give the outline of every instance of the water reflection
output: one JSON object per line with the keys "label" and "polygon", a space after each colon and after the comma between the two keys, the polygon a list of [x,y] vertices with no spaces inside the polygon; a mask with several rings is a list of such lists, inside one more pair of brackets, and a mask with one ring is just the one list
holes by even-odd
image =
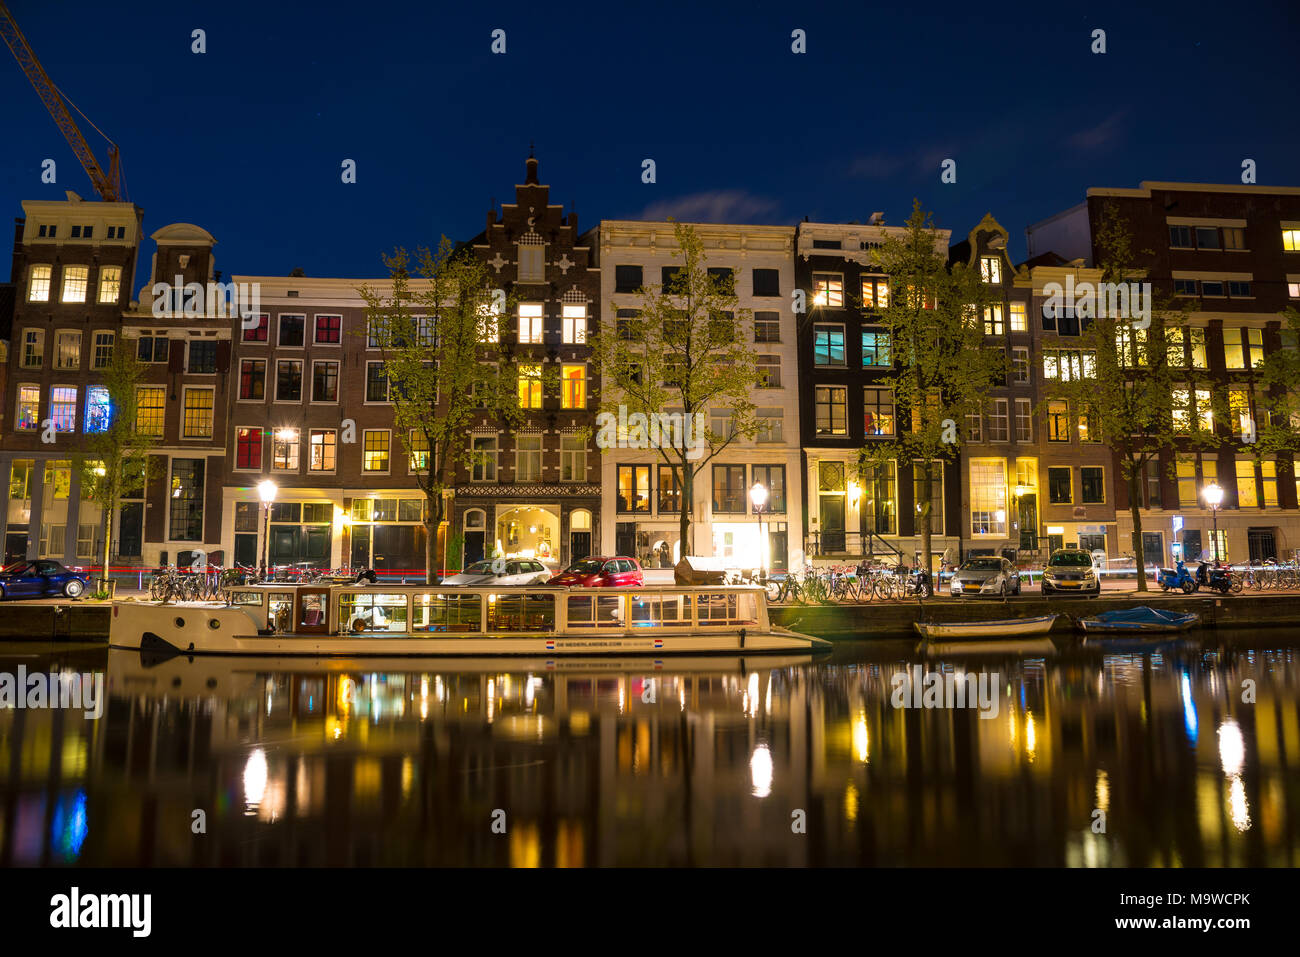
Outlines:
{"label": "water reflection", "polygon": [[[101,721],[52,710],[0,710],[0,865],[33,865],[846,865],[1295,866],[1300,742],[1297,647],[1254,635],[1125,648],[1031,647],[980,654],[891,643],[842,645],[831,659],[742,659],[594,661],[327,662],[176,658],[155,664],[121,651],[24,659],[29,667],[107,668],[109,703]],[[994,717],[969,709],[896,708],[890,703],[893,677],[918,664],[932,673],[997,675],[1001,697]],[[0,647],[0,671],[14,672],[19,662]],[[205,811],[206,833],[194,834],[194,810]],[[1256,701],[1242,702],[1244,680],[1254,680]]]}

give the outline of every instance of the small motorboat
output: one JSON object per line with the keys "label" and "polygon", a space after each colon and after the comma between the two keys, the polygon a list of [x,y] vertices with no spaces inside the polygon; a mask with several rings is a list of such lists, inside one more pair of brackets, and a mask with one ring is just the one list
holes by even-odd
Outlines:
{"label": "small motorboat", "polygon": [[1077,624],[1086,634],[1162,634],[1186,631],[1196,627],[1201,621],[1201,615],[1154,608],[1147,606],[1141,606],[1136,608],[1108,611],[1093,617],[1078,620]]}
{"label": "small motorboat", "polygon": [[1059,615],[1053,614],[1039,617],[969,622],[936,623],[932,622],[914,622],[914,629],[926,640],[999,640],[1016,637],[1047,635]]}

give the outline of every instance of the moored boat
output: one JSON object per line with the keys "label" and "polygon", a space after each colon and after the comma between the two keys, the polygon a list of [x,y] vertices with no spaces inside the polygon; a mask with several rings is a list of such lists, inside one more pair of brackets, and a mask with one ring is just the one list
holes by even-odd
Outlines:
{"label": "moored boat", "polygon": [[933,622],[916,622],[913,627],[926,640],[1000,640],[1009,638],[1049,634],[1058,616],[1052,614],[1040,617],[970,622],[937,623]]}
{"label": "moored boat", "polygon": [[1144,606],[1134,608],[1108,611],[1095,616],[1078,620],[1076,624],[1087,634],[1125,635],[1164,634],[1186,631],[1200,624],[1201,616],[1193,613],[1184,613]]}
{"label": "moored boat", "polygon": [[232,589],[227,602],[150,603],[115,601],[110,622],[110,647],[158,653],[294,656],[500,656],[630,655],[805,653],[830,650],[830,642],[771,625],[764,590],[755,586],[647,586],[632,588],[485,587],[293,584],[268,583]]}

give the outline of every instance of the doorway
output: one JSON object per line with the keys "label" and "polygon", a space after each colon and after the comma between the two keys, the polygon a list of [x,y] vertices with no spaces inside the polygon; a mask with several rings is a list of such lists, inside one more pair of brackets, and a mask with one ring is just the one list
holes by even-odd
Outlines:
{"label": "doorway", "polygon": [[1163,566],[1164,559],[1163,540],[1163,534],[1159,532],[1142,532],[1143,562],[1149,567],[1159,568]]}
{"label": "doorway", "polygon": [[142,535],[144,503],[137,501],[122,502],[120,512],[117,545],[117,555],[126,558],[139,558],[142,553]]}
{"label": "doorway", "polygon": [[845,537],[845,501],[842,495],[821,495],[820,500],[821,530],[820,541],[820,553],[843,552],[846,546]]}

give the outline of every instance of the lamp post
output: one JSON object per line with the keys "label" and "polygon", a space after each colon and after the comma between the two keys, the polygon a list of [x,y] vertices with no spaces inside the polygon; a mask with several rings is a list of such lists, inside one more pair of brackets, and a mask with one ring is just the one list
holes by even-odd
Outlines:
{"label": "lamp post", "polygon": [[766,579],[766,551],[763,540],[762,510],[768,499],[768,489],[760,482],[756,481],[749,491],[749,497],[755,509],[758,522],[760,558],[760,578]]}
{"label": "lamp post", "polygon": [[271,507],[277,495],[278,487],[274,482],[268,479],[261,482],[257,486],[259,495],[265,512],[261,566],[261,575],[264,581],[267,577],[267,561],[269,541],[269,518]]}
{"label": "lamp post", "polygon": [[1223,501],[1224,490],[1214,482],[1203,489],[1202,493],[1207,505],[1211,508],[1213,519],[1213,549],[1214,563],[1217,568],[1219,561],[1217,551],[1218,534],[1217,525],[1217,511]]}

